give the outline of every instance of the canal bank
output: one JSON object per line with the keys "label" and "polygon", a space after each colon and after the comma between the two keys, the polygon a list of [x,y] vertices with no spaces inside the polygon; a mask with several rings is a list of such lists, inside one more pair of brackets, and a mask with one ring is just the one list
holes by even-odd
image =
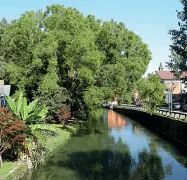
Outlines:
{"label": "canal bank", "polygon": [[113,110],[119,113],[127,116],[132,118],[151,130],[163,135],[173,141],[183,146],[187,147],[187,122],[177,119],[165,116],[158,115],[156,114],[152,114],[152,115],[144,111],[138,111],[135,109],[129,109],[125,107],[123,107],[117,106],[119,107],[114,107]]}
{"label": "canal bank", "polygon": [[[44,147],[45,150],[42,157],[41,156],[37,158],[44,158],[44,160],[54,151],[60,147],[64,146],[68,141],[71,137],[79,128],[78,126],[68,126],[68,127],[64,129],[58,128],[57,133],[57,134],[52,136],[48,136],[45,144]],[[0,170],[0,180],[18,180],[24,177],[24,175],[27,173],[28,169],[29,171],[27,162],[19,160],[18,162],[9,162],[9,166],[7,169],[6,164],[8,163],[5,163],[5,167],[4,165]],[[46,139],[46,137],[43,138]],[[32,168],[31,172],[33,170]]]}
{"label": "canal bank", "polygon": [[27,173],[23,180],[60,180],[64,179],[69,180],[96,180],[94,179],[103,180],[111,180],[124,179],[128,180],[147,179],[155,179],[159,180],[163,179],[167,180],[186,179],[187,175],[187,156],[178,151],[178,148],[158,135],[154,133],[133,119],[115,112],[115,111],[105,109],[101,115],[96,118],[89,119],[85,125],[67,142],[65,146],[60,147],[47,158],[45,164],[40,166],[35,170],[33,172]]}

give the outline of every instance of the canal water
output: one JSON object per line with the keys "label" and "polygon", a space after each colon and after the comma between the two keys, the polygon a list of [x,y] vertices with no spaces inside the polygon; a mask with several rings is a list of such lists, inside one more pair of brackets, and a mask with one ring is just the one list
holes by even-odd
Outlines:
{"label": "canal water", "polygon": [[46,164],[39,167],[31,174],[28,173],[24,179],[27,180],[100,180],[158,180],[162,179],[171,180],[183,180],[187,179],[187,155],[183,154],[177,147],[147,129],[134,120],[119,114],[111,110],[103,110],[102,115],[93,115],[85,126],[81,129],[79,133],[70,139],[68,143],[54,152],[47,160]]}

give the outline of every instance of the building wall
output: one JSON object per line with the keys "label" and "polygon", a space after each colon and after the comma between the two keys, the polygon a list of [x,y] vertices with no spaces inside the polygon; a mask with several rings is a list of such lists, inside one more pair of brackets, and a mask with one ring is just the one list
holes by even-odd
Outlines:
{"label": "building wall", "polygon": [[173,86],[175,87],[172,93],[173,94],[180,94],[182,89],[181,82],[180,80],[163,80],[163,82],[166,86],[166,88],[170,88],[168,89],[172,90]]}

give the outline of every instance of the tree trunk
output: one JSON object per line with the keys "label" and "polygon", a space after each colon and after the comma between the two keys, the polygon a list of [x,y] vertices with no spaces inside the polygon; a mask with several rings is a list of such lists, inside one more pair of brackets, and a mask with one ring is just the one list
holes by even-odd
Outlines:
{"label": "tree trunk", "polygon": [[1,168],[3,163],[2,160],[2,154],[0,154],[0,168]]}

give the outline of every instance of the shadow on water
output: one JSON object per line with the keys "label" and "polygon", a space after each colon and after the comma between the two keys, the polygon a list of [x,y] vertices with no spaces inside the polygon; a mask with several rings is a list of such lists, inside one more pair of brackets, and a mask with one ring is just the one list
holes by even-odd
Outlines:
{"label": "shadow on water", "polygon": [[33,175],[33,179],[48,180],[74,179],[77,180],[81,179],[90,180],[132,180],[138,180],[136,179],[145,180],[159,180],[164,178],[166,174],[172,174],[172,166],[169,165],[163,166],[161,158],[158,155],[154,144],[150,144],[149,151],[144,149],[138,153],[138,158],[132,158],[129,147],[120,140],[118,142],[114,142],[114,140],[112,137],[107,140],[107,144],[104,149],[101,149],[101,145],[97,145],[96,149],[100,149],[101,150],[93,150],[93,146],[87,149],[86,147],[80,148],[81,144],[77,148],[82,151],[71,151],[74,149],[73,146],[70,153],[66,148],[64,151],[59,151],[54,153],[59,155],[52,156],[48,159],[47,164],[44,166]]}
{"label": "shadow on water", "polygon": [[[119,179],[120,180],[129,179],[135,180],[140,179],[144,180],[148,179],[152,180],[159,180],[164,178],[166,174],[171,174],[172,167],[170,166],[163,167],[161,159],[155,152],[154,149],[151,153],[144,149],[141,153],[140,151],[139,155],[138,160],[133,159],[131,156],[127,146],[125,148],[122,152],[116,152],[108,150],[104,150],[98,151],[99,150],[94,150],[87,152],[74,152],[69,155],[67,160],[54,160],[54,157],[51,157],[47,163],[48,165],[44,168],[42,172],[43,176],[43,179],[41,179],[41,172],[34,177],[37,177],[39,176],[41,180],[45,179],[53,180],[52,179],[58,180],[63,179],[75,179],[98,180],[115,180]],[[60,174],[60,169],[67,169],[67,171],[63,171],[62,170]],[[53,166],[53,169],[50,167]]]}
{"label": "shadow on water", "polygon": [[[149,180],[176,179],[180,173],[182,180],[187,174],[184,166],[187,162],[187,158],[182,155],[177,151],[173,150],[173,146],[169,144],[153,133],[134,121],[111,111],[104,111],[103,114],[94,119],[93,116],[78,134],[70,139],[67,145],[55,151],[47,160],[45,165],[39,167],[32,173],[28,173],[24,178],[24,180],[80,180],[80,179],[87,180]],[[183,161],[178,163],[176,159],[183,159]]]}

